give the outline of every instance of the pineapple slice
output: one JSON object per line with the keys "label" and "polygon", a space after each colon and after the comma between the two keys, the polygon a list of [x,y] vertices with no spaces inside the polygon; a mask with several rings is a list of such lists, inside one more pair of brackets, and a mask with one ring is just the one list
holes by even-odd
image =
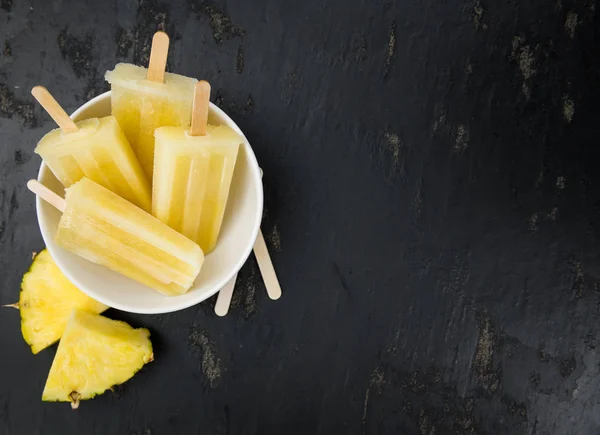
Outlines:
{"label": "pineapple slice", "polygon": [[29,270],[23,277],[21,288],[20,301],[14,306],[20,309],[22,335],[35,354],[59,340],[74,308],[95,313],[100,313],[106,310],[107,306],[96,301],[85,294],[71,283],[55,264],[48,251],[44,249],[35,258]]}
{"label": "pineapple slice", "polygon": [[73,409],[78,408],[80,400],[90,399],[115,385],[126,382],[147,363],[153,360],[152,346],[149,337],[150,333],[146,328],[134,329],[126,323],[109,319],[101,316],[82,311],[74,311],[68,323],[60,343],[45,386],[42,397],[42,401],[59,401],[70,402]]}

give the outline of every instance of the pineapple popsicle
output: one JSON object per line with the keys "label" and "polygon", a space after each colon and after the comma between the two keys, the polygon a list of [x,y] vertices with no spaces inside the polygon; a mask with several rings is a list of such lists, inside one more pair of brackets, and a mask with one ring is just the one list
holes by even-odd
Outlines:
{"label": "pineapple popsicle", "polygon": [[100,118],[93,118],[74,123],[44,87],[36,86],[31,92],[61,128],[48,132],[39,142],[35,150],[65,187],[69,187],[85,176],[109,189],[117,194],[147,211],[151,210],[151,191],[150,184],[115,118],[111,116]]}
{"label": "pineapple popsicle", "polygon": [[210,85],[203,81],[196,84],[193,117],[190,131],[180,127],[160,127],[155,132],[156,141],[153,186],[153,215],[174,229],[198,243],[205,253],[211,252],[216,245],[228,197],[239,148],[243,138],[229,127],[206,125],[210,91]]}
{"label": "pineapple popsicle", "polygon": [[157,32],[154,36],[149,68],[122,63],[116,65],[115,69],[106,73],[105,78],[111,85],[111,98],[112,114],[116,117],[140,162],[148,178],[152,180],[154,156],[154,132],[156,128],[164,126],[189,127],[191,118],[193,88],[198,80],[180,75],[164,72],[168,48],[168,36],[163,32]]}
{"label": "pineapple popsicle", "polygon": [[134,205],[105,188],[85,177],[67,189],[65,201],[39,183],[33,180],[28,183],[28,188],[63,212],[55,238],[56,242],[64,248],[92,262],[105,266],[164,294],[170,296],[183,294],[191,287],[201,268],[204,258],[203,252],[198,245]]}

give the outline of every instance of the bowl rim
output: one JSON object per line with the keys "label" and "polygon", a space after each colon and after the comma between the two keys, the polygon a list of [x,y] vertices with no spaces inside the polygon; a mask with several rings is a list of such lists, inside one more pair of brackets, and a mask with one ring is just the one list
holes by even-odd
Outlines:
{"label": "bowl rim", "polygon": [[[73,284],[90,297],[112,308],[127,312],[142,314],[160,314],[178,311],[191,307],[207,300],[223,288],[236,275],[246,262],[251,253],[261,225],[264,202],[264,194],[259,165],[251,145],[242,131],[237,125],[222,109],[210,101],[209,113],[214,113],[224,120],[228,126],[234,129],[243,137],[246,154],[249,160],[252,176],[256,185],[258,185],[257,194],[258,207],[251,239],[253,242],[244,247],[242,256],[228,274],[214,285],[212,289],[200,293],[198,297],[172,304],[167,308],[158,307],[152,308],[140,308],[109,299],[88,288],[70,273],[69,269],[64,267],[60,256],[54,252],[55,244],[54,240],[46,240],[51,236],[43,231],[41,222],[45,220],[41,211],[43,200],[36,196],[36,214],[42,237],[51,256],[61,271]],[[91,106],[98,104],[111,96],[111,91],[107,91],[89,100],[73,112],[70,117],[75,120],[86,110]],[[41,183],[43,174],[50,170],[42,160],[37,178]]]}

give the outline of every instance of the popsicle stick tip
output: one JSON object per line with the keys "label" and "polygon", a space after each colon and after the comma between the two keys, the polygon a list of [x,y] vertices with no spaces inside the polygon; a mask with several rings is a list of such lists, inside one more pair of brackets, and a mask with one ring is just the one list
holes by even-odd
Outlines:
{"label": "popsicle stick tip", "polygon": [[36,97],[42,93],[47,92],[48,92],[46,88],[42,86],[38,85],[36,86],[35,86],[31,89],[31,93],[34,97],[38,98]]}
{"label": "popsicle stick tip", "polygon": [[166,67],[169,45],[169,37],[164,31],[158,31],[153,35],[152,45],[148,68],[147,79],[154,82],[164,83],[164,79]]}
{"label": "popsicle stick tip", "polygon": [[32,179],[27,182],[27,186],[29,190],[62,212],[65,210],[66,204],[65,200],[54,192],[38,181],[34,179]]}
{"label": "popsicle stick tip", "polygon": [[159,41],[161,42],[166,41],[168,44],[169,40],[169,37],[167,33],[163,31],[157,31],[153,36],[153,44],[155,41]]}
{"label": "popsicle stick tip", "polygon": [[78,131],[78,127],[45,87],[39,85],[32,88],[31,93],[34,97],[62,130],[67,133]]}
{"label": "popsicle stick tip", "polygon": [[197,93],[199,90],[210,95],[210,92],[211,88],[210,83],[204,80],[199,80],[195,86],[196,90]]}
{"label": "popsicle stick tip", "polygon": [[230,307],[231,301],[237,278],[237,273],[219,292],[217,298],[214,309],[216,314],[221,317],[224,317],[228,312]]}
{"label": "popsicle stick tip", "polygon": [[206,129],[208,121],[208,117],[210,100],[211,85],[206,81],[202,80],[195,84],[192,113],[192,118],[190,132],[191,136],[204,136],[206,133]]}
{"label": "popsicle stick tip", "polygon": [[259,230],[253,249],[265,286],[268,295],[270,299],[275,300],[279,299],[281,297],[282,291],[270,256],[266,244],[262,231]]}

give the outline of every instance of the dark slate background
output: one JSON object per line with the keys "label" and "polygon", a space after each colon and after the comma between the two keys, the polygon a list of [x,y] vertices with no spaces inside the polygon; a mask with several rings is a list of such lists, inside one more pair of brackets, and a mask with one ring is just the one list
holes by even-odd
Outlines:
{"label": "dark slate background", "polygon": [[18,312],[0,310],[0,434],[600,434],[600,323],[600,178],[596,169],[600,161],[600,51],[599,14],[594,0],[339,0],[335,1],[225,0],[177,2],[153,0],[99,2],[0,0],[0,304],[17,301],[21,277],[30,264],[31,252],[42,248],[32,197],[24,182],[36,175],[40,160],[32,153],[37,140],[54,125],[28,94],[34,84],[46,85],[70,112],[107,88],[102,75],[118,61],[146,64],[152,33],[162,28],[172,36],[169,70],[211,81],[214,99],[245,131],[265,172],[265,216],[263,227],[285,295],[277,302],[268,300],[254,259],[242,269],[230,315],[222,320],[213,313],[214,299],[176,314],[143,316],[109,311],[109,315],[152,330],[157,359],[129,382],[71,412],[69,404],[44,404],[39,400],[55,349],[33,356],[20,336]]}

